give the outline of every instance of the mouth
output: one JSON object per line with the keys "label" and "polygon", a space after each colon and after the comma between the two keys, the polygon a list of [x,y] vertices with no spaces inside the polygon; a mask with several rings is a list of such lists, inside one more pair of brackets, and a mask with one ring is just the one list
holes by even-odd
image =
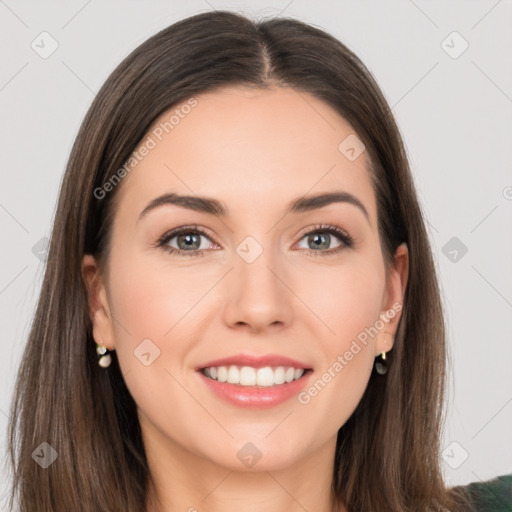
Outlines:
{"label": "mouth", "polygon": [[298,361],[285,357],[272,355],[260,357],[241,355],[212,361],[196,368],[196,373],[200,379],[213,394],[225,401],[238,407],[261,408],[268,408],[280,404],[297,396],[306,386],[313,372],[312,368]]}

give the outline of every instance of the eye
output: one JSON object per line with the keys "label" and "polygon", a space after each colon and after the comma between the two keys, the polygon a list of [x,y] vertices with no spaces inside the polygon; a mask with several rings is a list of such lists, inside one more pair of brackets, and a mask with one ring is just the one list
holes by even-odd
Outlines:
{"label": "eye", "polygon": [[[317,225],[311,230],[307,232],[302,236],[301,241],[305,238],[306,247],[300,247],[307,251],[310,254],[315,256],[320,255],[329,255],[336,254],[348,247],[352,247],[354,243],[352,237],[343,230],[335,226],[325,225]],[[338,240],[339,244],[335,247],[331,248],[333,237]]]}
{"label": "eye", "polygon": [[[173,229],[165,233],[155,245],[164,249],[170,254],[193,257],[198,256],[204,256],[204,251],[211,248],[211,244],[218,246],[204,229],[195,225],[190,225]],[[302,235],[299,244],[304,238],[308,247],[299,246],[299,248],[304,250],[309,254],[315,256],[323,255],[326,256],[336,254],[347,248],[353,247],[354,242],[351,236],[343,230],[335,226],[329,225],[317,225]],[[338,241],[338,245],[331,249],[333,238]],[[206,243],[202,244],[202,238],[209,240],[210,244]]]}
{"label": "eye", "polygon": [[209,244],[202,244],[201,238],[206,238],[211,241],[210,237],[204,229],[194,225],[195,226],[183,226],[167,232],[157,241],[157,246],[166,249],[169,254],[174,254],[182,256],[203,256],[203,251],[209,248]]}

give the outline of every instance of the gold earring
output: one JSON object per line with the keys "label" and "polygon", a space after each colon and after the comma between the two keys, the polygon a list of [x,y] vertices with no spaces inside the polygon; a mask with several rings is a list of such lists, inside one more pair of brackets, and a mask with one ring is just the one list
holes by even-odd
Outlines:
{"label": "gold earring", "polygon": [[107,348],[100,344],[96,343],[97,347],[96,350],[97,354],[101,356],[99,359],[98,363],[102,368],[106,368],[110,366],[112,360],[108,350]]}

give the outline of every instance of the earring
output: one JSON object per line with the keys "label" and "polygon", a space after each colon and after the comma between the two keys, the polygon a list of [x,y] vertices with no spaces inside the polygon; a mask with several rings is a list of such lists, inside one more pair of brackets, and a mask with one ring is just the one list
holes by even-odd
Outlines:
{"label": "earring", "polygon": [[382,352],[380,355],[381,359],[379,362],[376,357],[375,364],[375,370],[376,370],[378,374],[382,375],[386,374],[388,369],[387,365],[385,361],[386,359],[386,352]]}
{"label": "earring", "polygon": [[99,359],[98,363],[100,367],[107,368],[111,363],[111,357],[107,348],[100,344],[96,343],[97,348],[96,349],[97,354],[101,356]]}

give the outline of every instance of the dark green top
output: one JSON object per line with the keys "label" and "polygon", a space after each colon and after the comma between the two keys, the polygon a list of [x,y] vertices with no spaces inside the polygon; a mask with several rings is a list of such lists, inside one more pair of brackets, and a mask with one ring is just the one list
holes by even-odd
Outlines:
{"label": "dark green top", "polygon": [[463,487],[469,492],[475,512],[512,512],[512,474],[502,476],[483,482],[473,482]]}

